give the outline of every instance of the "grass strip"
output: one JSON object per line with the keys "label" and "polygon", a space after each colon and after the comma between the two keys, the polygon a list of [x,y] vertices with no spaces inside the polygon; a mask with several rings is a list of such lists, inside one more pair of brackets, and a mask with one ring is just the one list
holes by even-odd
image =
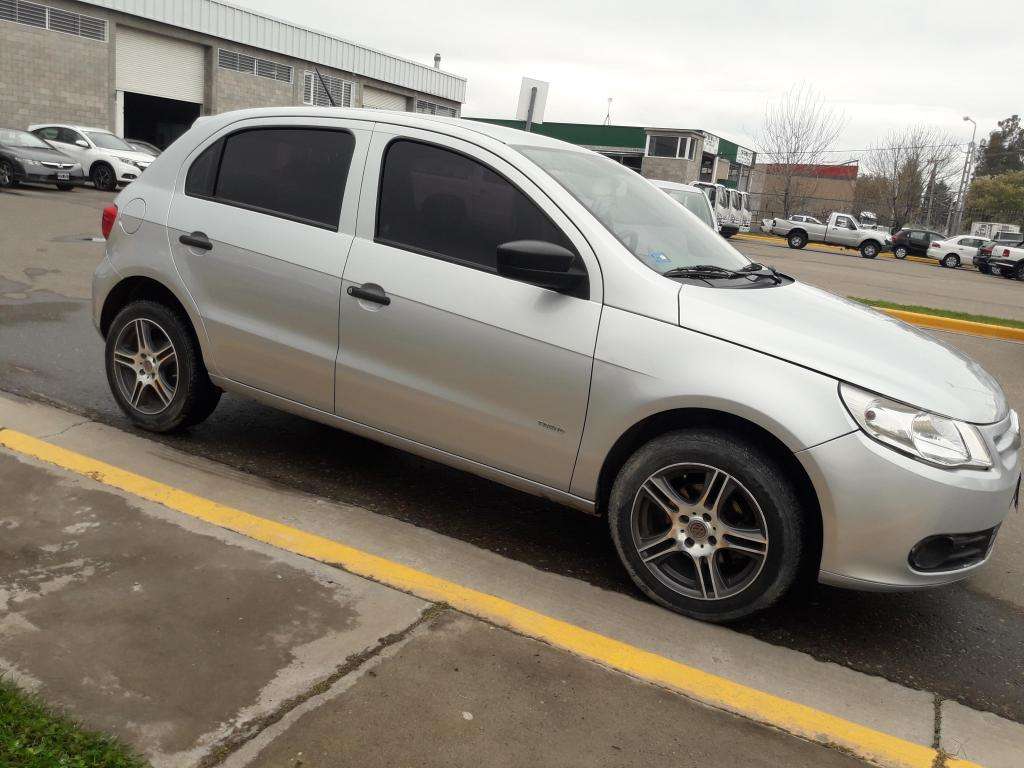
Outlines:
{"label": "grass strip", "polygon": [[56,713],[41,701],[38,696],[24,692],[8,680],[0,678],[0,766],[7,768],[145,768],[148,764],[128,747],[110,736],[86,730],[72,720]]}
{"label": "grass strip", "polygon": [[987,324],[1024,329],[1024,321],[961,312],[936,308],[914,305],[908,305],[879,300],[850,296],[852,300],[877,308],[898,310]]}

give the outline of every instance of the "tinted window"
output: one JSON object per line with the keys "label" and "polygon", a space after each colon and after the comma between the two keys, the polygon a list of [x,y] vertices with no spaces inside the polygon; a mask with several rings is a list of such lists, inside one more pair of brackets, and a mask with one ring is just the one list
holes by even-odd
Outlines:
{"label": "tinted window", "polygon": [[185,189],[186,194],[203,197],[212,197],[214,192],[217,172],[224,140],[220,140],[203,151],[190,167],[186,178]]}
{"label": "tinted window", "polygon": [[335,229],[338,225],[345,183],[354,147],[354,137],[348,132],[333,130],[291,128],[246,130],[225,138],[214,195],[217,200]]}
{"label": "tinted window", "polygon": [[408,141],[395,141],[388,147],[384,161],[378,207],[376,239],[495,272],[497,245],[514,240],[536,240],[554,243],[575,251],[570,241],[525,194],[491,169],[463,155],[434,146]]}
{"label": "tinted window", "polygon": [[57,140],[58,133],[58,129],[53,127],[48,127],[44,128],[41,128],[34,131],[35,134],[40,137],[47,140]]}
{"label": "tinted window", "polygon": [[84,138],[76,131],[66,128],[59,128],[57,131],[57,138],[56,140],[64,143],[73,144],[80,140],[84,140]]}
{"label": "tinted window", "polygon": [[660,157],[677,157],[677,147],[679,140],[677,137],[662,136],[651,136],[649,142],[649,155]]}

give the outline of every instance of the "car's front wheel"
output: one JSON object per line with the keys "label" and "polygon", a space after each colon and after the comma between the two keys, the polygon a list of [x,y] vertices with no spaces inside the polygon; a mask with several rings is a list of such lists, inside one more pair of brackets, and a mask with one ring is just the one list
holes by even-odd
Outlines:
{"label": "car's front wheel", "polygon": [[148,300],[138,300],[129,304],[118,313],[111,325],[106,338],[105,359],[108,382],[116,402],[133,423],[146,430],[157,432],[169,432],[199,423],[212,414],[222,393],[211,383],[202,360],[198,344],[187,319],[166,305]]}
{"label": "car's front wheel", "polygon": [[103,191],[114,191],[117,186],[117,178],[112,168],[105,163],[98,162],[93,165],[90,172],[90,177],[92,182],[96,189]]}
{"label": "car's front wheel", "polygon": [[609,502],[608,517],[613,540],[630,577],[646,595],[666,607],[692,617],[715,622],[738,620],[771,606],[785,594],[796,580],[804,553],[804,515],[797,493],[782,467],[764,451],[723,431],[695,428],[666,434],[644,445],[625,464],[614,483]]}

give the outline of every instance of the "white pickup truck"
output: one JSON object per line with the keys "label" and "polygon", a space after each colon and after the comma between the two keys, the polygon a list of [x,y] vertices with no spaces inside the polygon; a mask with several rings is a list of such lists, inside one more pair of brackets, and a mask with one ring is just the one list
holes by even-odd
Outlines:
{"label": "white pickup truck", "polygon": [[[806,221],[798,221],[782,218],[772,218],[768,232],[787,238],[789,247],[799,249],[811,242],[825,243],[847,248],[857,249],[864,258],[875,258],[890,241],[889,234],[878,230],[862,227],[852,214],[832,213],[826,224]],[[810,217],[800,217],[806,219]]]}
{"label": "white pickup truck", "polygon": [[1013,279],[1024,280],[1024,244],[1020,235],[1017,235],[1018,241],[1015,245],[994,243],[988,262],[989,269],[994,274]]}

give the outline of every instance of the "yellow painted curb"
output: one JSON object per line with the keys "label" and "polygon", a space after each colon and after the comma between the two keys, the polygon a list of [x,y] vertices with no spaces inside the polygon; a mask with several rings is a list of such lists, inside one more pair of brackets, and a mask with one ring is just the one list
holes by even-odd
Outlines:
{"label": "yellow painted curb", "polygon": [[[539,640],[620,672],[676,691],[692,699],[827,746],[836,747],[886,768],[932,768],[937,755],[936,751],[798,703],[736,683],[507,601],[302,530],[235,509],[12,430],[0,428],[0,446],[70,471],[182,513],[282,549],[329,564],[429,601],[445,603],[460,611]],[[964,760],[949,760],[945,765],[954,768],[981,768]]]}
{"label": "yellow painted curb", "polygon": [[952,331],[1015,341],[1024,342],[1024,328],[1017,328],[976,322],[902,310],[874,307],[874,308],[891,316],[922,327],[940,330]]}

